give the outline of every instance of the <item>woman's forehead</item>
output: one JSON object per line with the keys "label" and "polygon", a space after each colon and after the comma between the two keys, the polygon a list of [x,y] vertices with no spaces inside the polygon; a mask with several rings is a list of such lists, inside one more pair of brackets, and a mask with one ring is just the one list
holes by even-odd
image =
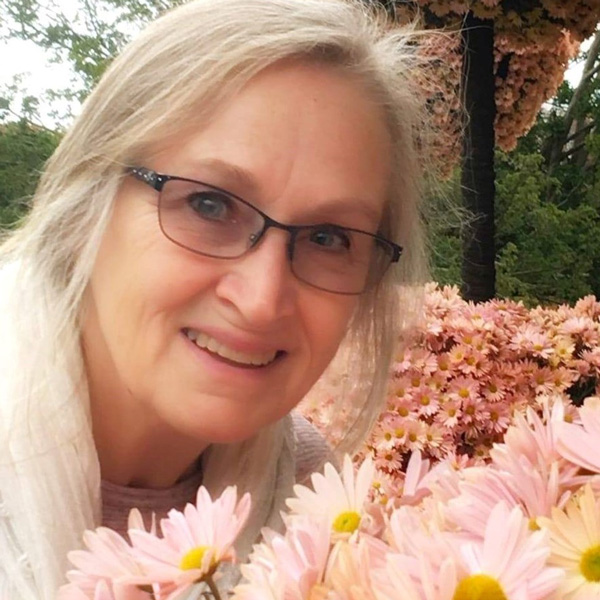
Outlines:
{"label": "woman's forehead", "polygon": [[153,168],[172,174],[204,180],[223,187],[252,201],[259,200],[266,205],[286,196],[286,192],[304,196],[306,202],[317,202],[320,198],[343,205],[341,200],[358,198],[365,211],[380,214],[382,201],[388,194],[391,168],[392,144],[382,109],[372,101],[362,85],[357,80],[336,69],[320,65],[286,64],[266,70],[257,76],[218,110],[208,122],[171,140],[168,147],[152,158]]}

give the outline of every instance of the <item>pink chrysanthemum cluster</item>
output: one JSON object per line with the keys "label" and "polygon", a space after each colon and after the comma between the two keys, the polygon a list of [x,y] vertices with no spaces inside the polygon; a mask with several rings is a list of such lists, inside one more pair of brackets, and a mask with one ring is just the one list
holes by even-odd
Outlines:
{"label": "pink chrysanthemum cluster", "polygon": [[[470,12],[477,18],[493,20],[496,82],[496,121],[495,126],[496,144],[505,151],[512,150],[520,137],[526,133],[533,124],[543,102],[554,96],[563,80],[568,63],[578,54],[580,42],[592,35],[598,22],[600,6],[596,0],[530,0],[526,2],[508,2],[499,0],[407,0],[394,3],[394,12],[399,23],[412,23],[422,17],[428,28],[460,31],[464,24],[465,15]],[[442,160],[443,166],[447,171],[460,154],[454,147],[460,136],[457,127],[460,122],[458,111],[448,110],[447,105],[455,103],[460,77],[460,68],[456,69],[456,61],[462,61],[459,47],[452,49],[434,66],[440,85],[428,97],[433,108],[433,123],[442,132],[441,140],[434,140],[434,157]],[[432,41],[443,50],[447,42],[438,37]]]}
{"label": "pink chrysanthemum cluster", "polygon": [[[453,457],[462,464],[488,460],[493,443],[502,441],[507,428],[530,407],[539,413],[555,399],[562,400],[569,419],[572,403],[580,404],[584,397],[600,393],[600,303],[593,297],[583,298],[573,307],[527,309],[522,304],[507,300],[496,300],[476,305],[462,300],[457,288],[428,285],[425,296],[425,313],[423,323],[403,340],[403,350],[397,354],[390,376],[386,406],[365,449],[366,454],[373,457],[386,493],[395,496],[403,478],[402,473],[406,457],[417,450],[434,459]],[[306,415],[326,432],[332,416],[327,410],[330,400],[326,397],[305,406]],[[330,396],[336,395],[335,385],[323,390]]]}
{"label": "pink chrysanthemum cluster", "polygon": [[405,491],[385,507],[369,503],[367,491],[369,478],[374,473],[372,461],[366,458],[355,477],[352,473],[350,460],[347,456],[340,476],[329,465],[323,475],[313,475],[314,492],[297,485],[296,498],[288,501],[293,514],[285,516],[286,533],[266,532],[265,541],[255,547],[249,563],[241,567],[247,580],[234,590],[234,600],[514,600],[589,600],[600,595],[600,398],[589,398],[581,409],[573,409],[573,424],[565,421],[564,406],[559,399],[540,416],[530,408],[507,430],[505,442],[494,445],[488,465],[459,468],[452,461],[443,461],[431,468],[417,451],[409,461]]}

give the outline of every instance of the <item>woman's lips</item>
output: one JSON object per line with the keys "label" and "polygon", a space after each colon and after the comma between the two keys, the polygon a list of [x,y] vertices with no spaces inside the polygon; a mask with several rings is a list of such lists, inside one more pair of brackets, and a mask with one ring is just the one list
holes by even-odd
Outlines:
{"label": "woman's lips", "polygon": [[279,350],[260,351],[252,352],[236,350],[208,335],[191,328],[186,328],[183,331],[187,338],[194,343],[200,348],[223,359],[233,365],[245,367],[264,367],[269,365],[286,352]]}

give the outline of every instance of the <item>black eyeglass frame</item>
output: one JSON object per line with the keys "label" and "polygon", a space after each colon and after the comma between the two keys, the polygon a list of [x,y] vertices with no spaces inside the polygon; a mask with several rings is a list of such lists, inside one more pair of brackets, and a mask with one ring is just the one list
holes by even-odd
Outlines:
{"label": "black eyeglass frame", "polygon": [[[275,228],[288,232],[290,236],[287,246],[287,253],[289,261],[293,265],[295,242],[297,237],[300,232],[312,229],[319,225],[331,225],[342,230],[367,235],[389,251],[390,261],[386,268],[382,271],[381,278],[383,276],[391,264],[398,262],[403,251],[401,246],[381,236],[363,230],[326,223],[321,224],[289,225],[277,221],[249,202],[227,190],[215,185],[206,183],[199,180],[159,173],[145,167],[136,166],[128,168],[127,172],[140,181],[148,185],[161,194],[165,184],[170,181],[182,181],[199,184],[218,191],[240,202],[253,210],[263,218],[264,224],[261,230],[249,238],[250,246],[241,253],[234,256],[226,256],[215,255],[196,250],[177,241],[165,232],[159,219],[160,228],[163,233],[171,242],[196,254],[213,258],[228,260],[240,258],[259,243],[269,228]],[[306,284],[321,290],[342,295],[359,295],[367,291],[368,287],[358,292],[345,292],[330,290],[314,284],[299,277]]]}

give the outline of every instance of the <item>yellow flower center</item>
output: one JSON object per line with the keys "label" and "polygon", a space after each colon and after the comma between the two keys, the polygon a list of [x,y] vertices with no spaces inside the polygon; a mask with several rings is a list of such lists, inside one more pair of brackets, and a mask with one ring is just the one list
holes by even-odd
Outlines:
{"label": "yellow flower center", "polygon": [[583,554],[580,561],[580,570],[582,574],[588,581],[595,582],[600,582],[600,545],[597,545],[586,550]]}
{"label": "yellow flower center", "polygon": [[353,533],[359,526],[361,519],[360,515],[354,511],[347,511],[349,512],[344,512],[338,515],[334,521],[332,527],[335,532],[340,533]]}
{"label": "yellow flower center", "polygon": [[313,586],[309,592],[308,596],[308,600],[325,600],[330,591],[328,587],[323,584],[318,584]]}
{"label": "yellow flower center", "polygon": [[461,580],[454,593],[452,600],[508,600],[508,599],[497,580],[485,574],[476,574],[467,577]]}
{"label": "yellow flower center", "polygon": [[[192,549],[187,552],[182,558],[179,565],[181,570],[201,569],[204,557],[209,548],[208,546],[200,546]],[[211,566],[213,566],[214,561],[211,561]]]}

